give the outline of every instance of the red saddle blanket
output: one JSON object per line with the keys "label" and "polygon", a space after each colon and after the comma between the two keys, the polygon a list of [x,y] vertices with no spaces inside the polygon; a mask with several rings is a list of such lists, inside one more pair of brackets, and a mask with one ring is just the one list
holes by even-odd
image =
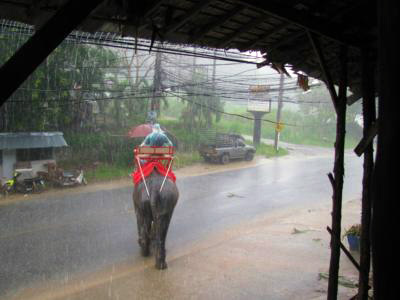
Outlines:
{"label": "red saddle blanket", "polygon": [[[141,166],[144,178],[145,177],[147,177],[155,170],[160,174],[164,176],[166,176],[167,172],[167,170],[160,162],[156,162],[152,161],[151,162],[147,162],[146,164]],[[139,168],[134,172],[133,172],[131,176],[132,176],[134,184],[138,184],[142,180],[142,176]],[[169,170],[168,173],[167,177],[173,181],[174,182],[176,181],[176,177],[172,170]]]}

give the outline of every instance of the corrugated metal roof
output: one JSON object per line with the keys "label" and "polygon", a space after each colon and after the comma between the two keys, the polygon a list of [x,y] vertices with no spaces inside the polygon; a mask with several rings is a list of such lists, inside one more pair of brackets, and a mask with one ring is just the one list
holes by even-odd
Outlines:
{"label": "corrugated metal roof", "polygon": [[24,133],[0,133],[0,150],[9,149],[21,149],[40,148],[59,147],[68,146],[63,136],[63,132],[28,132]]}

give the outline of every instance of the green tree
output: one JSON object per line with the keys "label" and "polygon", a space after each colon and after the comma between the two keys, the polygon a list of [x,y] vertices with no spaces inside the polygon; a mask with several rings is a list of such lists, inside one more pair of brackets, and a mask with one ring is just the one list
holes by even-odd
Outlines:
{"label": "green tree", "polygon": [[185,98],[186,105],[182,113],[182,119],[185,125],[192,131],[201,128],[210,128],[213,123],[214,115],[217,122],[220,118],[220,113],[223,105],[219,98],[208,82],[206,70],[200,67],[196,67],[193,71],[191,81],[184,85],[183,89],[186,94]]}
{"label": "green tree", "polygon": [[[108,69],[116,65],[118,57],[115,52],[101,46],[85,45],[66,40],[49,55],[46,59],[30,76],[0,109],[1,120],[0,125],[0,130],[7,131],[79,130],[87,130],[86,122],[88,113],[87,108],[87,103],[98,98],[104,98],[105,92],[104,79]],[[22,34],[15,29],[11,29],[7,32],[0,33],[0,63],[2,64],[27,40],[28,36]],[[104,109],[104,105],[100,105],[100,110]]]}

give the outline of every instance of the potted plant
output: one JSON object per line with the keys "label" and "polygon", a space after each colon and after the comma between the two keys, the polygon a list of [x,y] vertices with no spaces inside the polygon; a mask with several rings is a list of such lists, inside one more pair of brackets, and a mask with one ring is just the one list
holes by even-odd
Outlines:
{"label": "potted plant", "polygon": [[359,251],[359,247],[360,241],[359,243],[361,232],[361,224],[353,224],[349,229],[345,230],[343,237],[343,239],[346,235],[350,248],[351,251]]}

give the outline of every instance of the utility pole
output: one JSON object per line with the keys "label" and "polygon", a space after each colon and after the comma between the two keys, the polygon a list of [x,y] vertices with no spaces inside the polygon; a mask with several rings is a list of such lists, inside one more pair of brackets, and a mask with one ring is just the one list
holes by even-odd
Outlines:
{"label": "utility pole", "polygon": [[190,131],[193,131],[195,123],[194,121],[195,118],[193,110],[194,109],[195,95],[197,91],[196,69],[196,48],[194,48],[194,53],[192,65],[192,83],[191,81],[192,86],[191,88],[192,94],[191,99],[193,102],[190,106],[190,111],[191,121]]}
{"label": "utility pole", "polygon": [[[213,107],[217,107],[216,86],[216,50],[214,50],[213,68],[212,75],[212,94],[213,96],[211,102],[212,100],[211,104],[209,101],[209,106]],[[209,111],[207,115],[208,117],[207,124],[208,128],[210,128],[212,124],[212,115],[210,111]],[[210,110],[210,108],[207,109]]]}
{"label": "utility pole", "polygon": [[160,51],[159,50],[156,54],[154,69],[153,86],[153,91],[152,98],[150,104],[150,111],[149,118],[154,122],[160,113],[160,97],[162,93],[162,66],[161,68],[162,55]]}
{"label": "utility pole", "polygon": [[275,136],[274,143],[274,147],[276,152],[280,151],[279,150],[279,146],[278,146],[280,134],[281,126],[280,122],[281,118],[281,112],[283,105],[283,94],[284,78],[284,74],[283,71],[280,75],[279,93],[278,96],[278,104],[276,120]]}

